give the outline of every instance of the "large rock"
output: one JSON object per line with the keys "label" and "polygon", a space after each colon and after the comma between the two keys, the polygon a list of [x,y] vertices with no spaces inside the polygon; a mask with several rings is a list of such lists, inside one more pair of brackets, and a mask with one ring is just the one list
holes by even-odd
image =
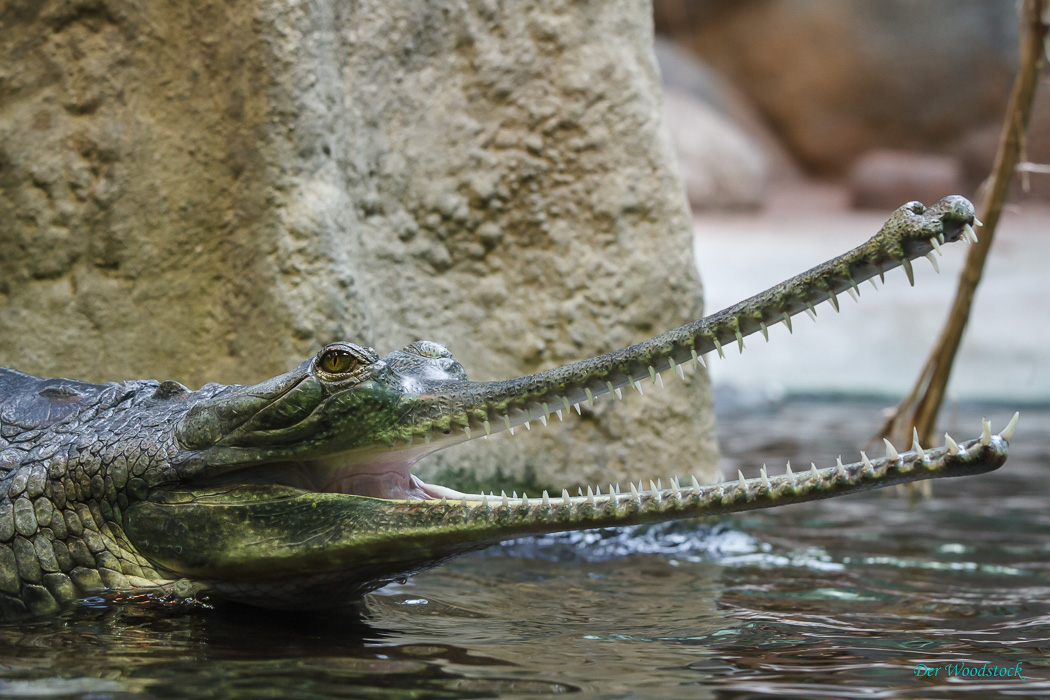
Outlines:
{"label": "large rock", "polygon": [[[39,374],[106,380],[145,376],[185,381],[255,382],[291,367],[332,339],[353,339],[384,352],[420,338],[444,342],[478,380],[522,374],[618,347],[697,317],[702,307],[698,281],[690,257],[690,218],[662,121],[648,4],[641,0],[496,3],[382,1],[289,3],[272,0],[201,1],[191,5],[107,0],[52,2],[11,0],[0,11],[0,364]],[[528,437],[479,441],[431,459],[425,474],[501,474],[552,485],[694,470],[713,475],[716,457],[707,379],[701,376],[615,407],[601,402],[570,427],[536,430]]]}
{"label": "large rock", "polygon": [[705,0],[701,2],[657,0],[657,22],[734,82],[758,106],[795,155],[815,172],[842,175],[857,156],[877,147],[932,152],[951,152],[959,141],[975,129],[1002,121],[1006,99],[1017,66],[1017,4],[1000,0],[957,0],[948,4],[918,0]]}

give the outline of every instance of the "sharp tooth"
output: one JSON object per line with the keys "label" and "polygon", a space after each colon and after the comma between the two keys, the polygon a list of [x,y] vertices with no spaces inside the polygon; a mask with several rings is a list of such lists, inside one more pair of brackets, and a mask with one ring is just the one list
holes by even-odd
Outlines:
{"label": "sharp tooth", "polygon": [[738,343],[738,353],[742,354],[744,347],[744,340],[741,332],[738,328],[735,332],[735,336]]}
{"label": "sharp tooth", "polygon": [[570,403],[567,398],[568,397],[563,396],[562,399],[563,407],[566,412],[569,412],[570,408]]}
{"label": "sharp tooth", "polygon": [[929,241],[932,247],[939,255],[943,256],[943,252],[938,241],[936,237],[932,237]]}
{"label": "sharp tooth", "polygon": [[466,498],[465,496],[461,501],[460,505],[462,509],[469,512],[471,508],[470,504],[469,503]]}
{"label": "sharp tooth", "polygon": [[618,386],[614,391],[617,398],[618,399],[622,400],[622,392],[621,390]]}
{"label": "sharp tooth", "polygon": [[948,448],[949,454],[954,456],[960,454],[960,447],[952,437],[947,433],[945,433],[945,443]]}
{"label": "sharp tooth", "polygon": [[616,495],[620,495],[621,493],[621,488],[619,483],[618,482],[615,486],[615,491]]}
{"label": "sharp tooth", "polygon": [[677,482],[672,482],[671,495],[673,499],[680,499],[680,489]]}
{"label": "sharp tooth", "polygon": [[656,484],[653,480],[650,480],[650,490],[654,493],[658,492],[660,490]]}
{"label": "sharp tooth", "polygon": [[587,503],[593,507],[597,504],[596,503],[594,494],[592,490],[589,485],[587,492]]}
{"label": "sharp tooth", "polygon": [[879,273],[880,281],[884,286],[885,284],[885,270],[881,269],[879,269]]}
{"label": "sharp tooth", "polygon": [[700,489],[700,485],[695,475],[691,475],[691,486],[695,492],[699,493]]}
{"label": "sharp tooth", "polygon": [[648,365],[648,369],[652,383],[656,383],[657,374],[655,369],[652,365]]}
{"label": "sharp tooth", "polygon": [[562,493],[562,497],[563,505],[567,506],[571,506],[571,500],[569,495],[566,489],[563,489]]}
{"label": "sharp tooth", "polygon": [[547,490],[544,490],[542,494],[542,504],[545,509],[549,509],[551,504]]}
{"label": "sharp tooth", "polygon": [[789,479],[791,483],[792,487],[796,486],[796,478],[794,474],[791,469],[790,462],[787,462],[785,474]]}
{"label": "sharp tooth", "polygon": [[576,411],[578,415],[582,415],[580,405],[578,402],[573,404],[573,407]]}
{"label": "sharp tooth", "polygon": [[584,391],[588,402],[590,406],[594,407],[594,398],[593,393],[589,388],[585,387]]}
{"label": "sharp tooth", "polygon": [[866,472],[873,472],[874,468],[867,455],[863,451],[860,453],[862,460]]}
{"label": "sharp tooth", "polygon": [[463,431],[467,438],[467,440],[471,440],[471,430],[468,426],[464,426]]}
{"label": "sharp tooth", "polygon": [[909,280],[910,286],[914,286],[914,273],[913,268],[909,259],[905,257],[901,261],[904,269]]}
{"label": "sharp tooth", "polygon": [[487,436],[491,435],[491,426],[490,421],[486,419],[486,420],[483,421],[483,425],[486,436],[487,438]]}
{"label": "sharp tooth", "polygon": [[681,488],[680,483],[677,477],[671,477],[670,480],[671,485],[672,489],[677,490]]}
{"label": "sharp tooth", "polygon": [[556,408],[555,413],[559,419],[559,421],[563,421],[564,419],[562,409],[557,409]]}
{"label": "sharp tooth", "polygon": [[507,429],[512,431],[513,429],[510,422],[509,415],[504,414],[503,418],[505,423],[505,425]]}
{"label": "sharp tooth", "polygon": [[746,489],[747,485],[746,481],[741,471],[738,469],[739,484],[740,488]]}
{"label": "sharp tooth", "polygon": [[939,265],[934,256],[932,252],[927,253],[925,257],[929,260],[932,266],[936,273],[940,273]]}
{"label": "sharp tooth", "polygon": [[720,358],[724,359],[725,357],[722,346],[716,336],[713,341],[715,348]]}
{"label": "sharp tooth", "polygon": [[524,423],[524,427],[525,426],[527,430],[531,430],[531,426],[530,421],[526,420]]}
{"label": "sharp tooth", "polygon": [[631,494],[640,505],[641,501],[641,497],[638,490],[633,483],[634,482],[629,482]]}
{"label": "sharp tooth", "polygon": [[601,497],[600,486],[596,485],[595,488],[595,496],[597,497]]}
{"label": "sharp tooth", "polygon": [[887,455],[887,459],[891,461],[895,461],[901,459],[897,451],[894,447],[888,440],[884,438],[884,442],[886,447]]}
{"label": "sharp tooth", "polygon": [[543,426],[546,427],[548,423],[548,417],[544,415],[540,415],[539,418]]}
{"label": "sharp tooth", "polygon": [[991,431],[990,422],[986,419],[982,418],[982,434],[980,440],[982,445],[986,446],[990,445],[991,439]]}
{"label": "sharp tooth", "polygon": [[660,479],[658,477],[656,481],[657,486],[657,490],[662,490],[662,484]]}
{"label": "sharp tooth", "polygon": [[[545,420],[549,420],[550,416],[550,410],[548,402],[543,402],[542,405]],[[543,423],[546,425],[546,422]]]}
{"label": "sharp tooth", "polygon": [[509,430],[509,431],[512,436],[515,435],[515,431],[514,427],[510,427]]}
{"label": "sharp tooth", "polygon": [[660,387],[662,388],[664,386],[661,375],[657,373],[656,378],[656,384]]}
{"label": "sharp tooth", "polygon": [[523,492],[522,501],[522,505],[527,511],[530,507],[530,504],[527,496],[528,495]]}
{"label": "sharp tooth", "polygon": [[611,499],[615,504],[617,501],[616,495],[618,494],[618,484],[615,488],[613,484],[609,484],[609,494]]}
{"label": "sharp tooth", "polygon": [[807,299],[806,303],[807,307],[805,312],[810,316],[812,320],[816,321],[817,317],[815,309],[812,303],[810,303]]}
{"label": "sharp tooth", "polygon": [[840,309],[836,294],[833,289],[832,290],[829,285],[829,291],[828,289],[829,296],[828,300],[834,308],[837,313]]}
{"label": "sharp tooth", "polygon": [[976,234],[973,228],[968,224],[964,224],[962,237],[966,240],[971,243],[977,243],[978,239]]}
{"label": "sharp tooth", "polygon": [[502,507],[505,509],[509,509],[509,501],[508,497],[505,493],[505,491],[501,491]]}
{"label": "sharp tooth", "polygon": [[810,475],[814,480],[818,480],[820,475],[815,465],[815,463],[811,463]]}
{"label": "sharp tooth", "polygon": [[1019,412],[1015,412],[1015,413],[1010,420],[1007,425],[1000,434],[1002,438],[1008,441],[1013,437],[1019,420]]}
{"label": "sharp tooth", "polygon": [[582,497],[583,496],[583,492],[582,487],[578,487],[578,496]]}
{"label": "sharp tooth", "polygon": [[917,428],[913,428],[913,444],[912,448],[920,460],[925,460],[925,454],[922,448],[918,437]]}
{"label": "sharp tooth", "polygon": [[859,288],[857,283],[851,274],[847,274],[848,280],[850,283],[852,290],[857,294],[857,298],[859,298]]}
{"label": "sharp tooth", "polygon": [[944,233],[940,233],[937,237],[939,241],[942,245],[946,242]]}
{"label": "sharp tooth", "polygon": [[487,496],[483,493],[482,494],[481,503],[481,507],[484,508],[488,508]]}
{"label": "sharp tooth", "polygon": [[845,468],[845,467],[842,461],[841,456],[838,456],[836,462],[837,472],[840,477],[844,478],[848,477]]}
{"label": "sharp tooth", "polygon": [[859,293],[852,287],[848,287],[846,290],[854,301],[858,303],[860,302]]}
{"label": "sharp tooth", "polygon": [[615,392],[615,388],[611,381],[606,380],[606,386],[609,393],[612,394]]}
{"label": "sharp tooth", "polygon": [[699,365],[706,367],[706,365],[702,357],[698,355],[695,349],[691,349],[691,353],[694,369]]}
{"label": "sharp tooth", "polygon": [[870,277],[872,278],[868,278],[868,280],[873,288],[874,288],[877,292],[879,288],[874,279],[874,277]]}
{"label": "sharp tooth", "polygon": [[984,226],[983,222],[982,222],[975,216],[973,219],[973,225],[980,227]]}
{"label": "sharp tooth", "polygon": [[444,495],[441,500],[439,505],[444,508],[447,508],[448,502],[447,503],[447,499]]}
{"label": "sharp tooth", "polygon": [[[685,381],[685,376],[683,368],[681,364],[677,364],[676,367],[677,372],[681,380]],[[617,393],[619,394],[619,392],[617,389]]]}
{"label": "sharp tooth", "polygon": [[789,333],[793,333],[791,319],[790,315],[786,312],[782,312],[782,321],[787,328]]}
{"label": "sharp tooth", "polygon": [[641,396],[643,393],[643,389],[642,391],[641,385],[639,381],[633,381],[633,384],[635,388],[639,393]]}
{"label": "sharp tooth", "polygon": [[764,463],[760,470],[760,477],[763,485],[766,489],[770,489],[770,484],[767,473],[766,465]]}

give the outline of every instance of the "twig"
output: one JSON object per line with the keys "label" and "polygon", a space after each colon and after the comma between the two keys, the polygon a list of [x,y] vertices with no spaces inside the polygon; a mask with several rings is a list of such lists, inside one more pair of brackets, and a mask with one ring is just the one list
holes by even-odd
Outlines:
{"label": "twig", "polygon": [[913,430],[917,430],[921,444],[931,444],[937,415],[941,406],[955,357],[968,321],[974,297],[1000,218],[1011,181],[1023,154],[1025,139],[1048,31],[1047,18],[1047,0],[1026,0],[1022,10],[1020,45],[1020,67],[1011,95],[988,187],[978,217],[985,225],[980,231],[979,242],[970,249],[946,324],[911,392],[891,414],[879,434],[896,442],[904,442],[911,438]]}

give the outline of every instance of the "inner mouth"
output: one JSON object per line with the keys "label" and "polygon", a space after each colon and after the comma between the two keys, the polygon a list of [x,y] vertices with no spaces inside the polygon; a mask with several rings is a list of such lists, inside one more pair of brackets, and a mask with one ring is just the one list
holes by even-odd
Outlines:
{"label": "inner mouth", "polygon": [[330,459],[279,462],[243,468],[207,479],[202,485],[280,485],[314,493],[342,494],[390,500],[409,500],[474,499],[482,496],[467,494],[435,484],[428,484],[409,472],[410,465],[402,461],[381,461],[366,463],[341,463]]}

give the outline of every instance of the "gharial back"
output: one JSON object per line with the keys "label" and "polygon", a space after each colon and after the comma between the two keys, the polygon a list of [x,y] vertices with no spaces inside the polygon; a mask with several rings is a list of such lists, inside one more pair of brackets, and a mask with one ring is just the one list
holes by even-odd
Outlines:
{"label": "gharial back", "polygon": [[74,380],[53,378],[44,379],[6,368],[0,368],[0,445],[29,431],[42,430],[62,420],[89,403],[93,403],[109,386]]}

